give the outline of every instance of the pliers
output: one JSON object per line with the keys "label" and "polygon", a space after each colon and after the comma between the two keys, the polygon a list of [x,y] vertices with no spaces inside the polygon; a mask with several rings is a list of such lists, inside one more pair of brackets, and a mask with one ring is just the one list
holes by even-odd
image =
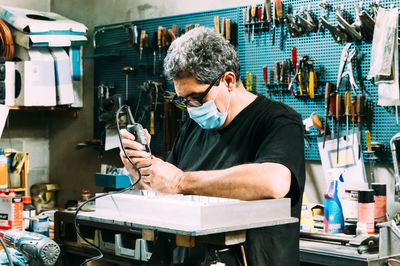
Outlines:
{"label": "pliers", "polygon": [[[357,54],[357,50],[355,48],[349,52],[350,47],[352,43],[348,43],[343,49],[342,52],[337,81],[336,88],[339,89],[343,78],[346,76],[348,76],[354,94],[358,94],[356,90],[361,90],[359,86],[357,84],[354,77],[353,70],[352,60],[355,55]],[[343,70],[346,65],[346,71]]]}

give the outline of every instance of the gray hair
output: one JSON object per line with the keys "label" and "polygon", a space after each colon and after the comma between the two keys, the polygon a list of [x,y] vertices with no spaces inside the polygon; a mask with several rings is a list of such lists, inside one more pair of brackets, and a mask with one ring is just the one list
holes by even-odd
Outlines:
{"label": "gray hair", "polygon": [[236,81],[240,80],[240,67],[239,58],[236,50],[222,35],[218,33],[212,28],[201,27],[190,30],[190,31],[173,41],[167,52],[164,62],[164,70],[168,80],[172,80],[192,76],[200,83],[205,84],[209,84],[219,76],[228,71],[232,71],[236,76]]}

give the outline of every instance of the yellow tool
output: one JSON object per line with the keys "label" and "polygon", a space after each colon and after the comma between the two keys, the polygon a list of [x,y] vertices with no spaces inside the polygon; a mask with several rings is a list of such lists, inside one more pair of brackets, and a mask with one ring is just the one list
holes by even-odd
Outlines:
{"label": "yellow tool", "polygon": [[302,72],[299,72],[298,75],[299,85],[299,89],[300,95],[303,95],[302,80]]}
{"label": "yellow tool", "polygon": [[315,71],[311,71],[310,74],[309,86],[310,88],[309,87],[310,98],[313,99],[314,99],[314,92],[315,88],[314,88],[316,81],[316,76]]}
{"label": "yellow tool", "polygon": [[252,87],[251,76],[251,72],[247,71],[249,72],[246,72],[246,87],[248,91],[251,91]]}
{"label": "yellow tool", "polygon": [[365,133],[366,142],[367,146],[367,150],[368,152],[372,152],[371,139],[371,134],[369,130],[366,130]]}
{"label": "yellow tool", "polygon": [[218,16],[214,16],[214,25],[216,32],[220,33],[220,17]]}
{"label": "yellow tool", "polygon": [[351,114],[351,94],[348,90],[345,94],[345,107],[346,125],[346,139],[347,141],[348,133],[349,121],[349,117]]}

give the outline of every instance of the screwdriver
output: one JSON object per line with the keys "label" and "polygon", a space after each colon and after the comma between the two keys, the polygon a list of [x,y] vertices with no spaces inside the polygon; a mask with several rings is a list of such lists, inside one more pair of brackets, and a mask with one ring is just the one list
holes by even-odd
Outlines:
{"label": "screwdriver", "polygon": [[252,10],[251,6],[248,6],[247,9],[247,17],[246,15],[247,20],[248,38],[249,43],[251,41],[250,37],[251,39],[250,21],[251,23],[251,10]]}
{"label": "screwdriver", "polygon": [[280,64],[277,60],[274,64],[275,68],[275,72],[277,84],[278,83],[280,82]]}
{"label": "screwdriver", "polygon": [[319,130],[321,134],[325,134],[325,130],[322,127],[322,123],[319,117],[316,113],[312,113],[311,116],[312,121],[314,126]]}
{"label": "screwdriver", "polygon": [[251,72],[247,71],[246,74],[246,87],[248,91],[251,91],[252,86],[251,81]]}
{"label": "screwdriver", "polygon": [[162,31],[163,27],[161,26],[159,26],[158,29],[158,41],[159,55],[159,59],[160,63],[162,59],[161,51],[162,53]]}
{"label": "screwdriver", "polygon": [[344,99],[345,103],[345,107],[346,125],[346,142],[348,139],[348,132],[349,116],[351,115],[350,110],[351,112],[351,94],[348,90],[345,94]]}
{"label": "screwdriver", "polygon": [[178,29],[177,25],[172,25],[172,31],[176,39],[178,36]]}
{"label": "screwdriver", "polygon": [[358,130],[359,144],[358,159],[360,159],[361,155],[361,133],[363,124],[362,117],[364,113],[364,104],[365,96],[360,95],[358,96],[357,97],[357,107],[356,105],[358,120]]}
{"label": "screwdriver", "polygon": [[266,17],[266,21],[268,25],[268,27],[271,22],[272,13],[271,0],[265,0]]}
{"label": "screwdriver", "polygon": [[331,139],[334,139],[334,118],[336,110],[336,94],[335,92],[331,92],[329,95],[330,101],[329,99],[330,104],[331,114],[331,129],[332,127],[331,135]]}
{"label": "screwdriver", "polygon": [[293,69],[294,71],[297,65],[297,48],[295,47],[293,47],[291,53],[292,51],[292,57]]}
{"label": "screwdriver", "polygon": [[231,35],[231,19],[227,19],[226,18],[225,23],[226,37],[225,35],[226,40],[230,41]]}
{"label": "screwdriver", "polygon": [[254,36],[255,28],[254,24],[256,20],[257,9],[257,5],[253,5],[251,8],[251,15],[252,31],[252,36],[251,40],[254,41]]}
{"label": "screwdriver", "polygon": [[156,71],[156,58],[157,42],[157,32],[153,32],[152,47],[153,45],[153,75],[155,75]]}
{"label": "screwdriver", "polygon": [[313,99],[314,99],[314,89],[316,81],[316,74],[313,68],[310,73],[309,88],[310,98]]}
{"label": "screwdriver", "polygon": [[342,103],[342,99],[341,94],[337,93],[336,96],[336,108],[337,132],[337,163],[339,163],[339,147],[340,129],[339,131],[340,125],[341,107]]}
{"label": "screwdriver", "polygon": [[371,155],[369,156],[370,172],[370,177],[371,181],[373,181],[375,180],[374,175],[374,157],[372,153],[373,153],[372,149],[371,140],[371,134],[369,130],[366,130],[365,132],[365,136],[367,148],[367,152]]}
{"label": "screwdriver", "polygon": [[285,59],[284,61],[282,61],[281,65],[280,78],[280,82],[284,82],[286,74],[286,72],[288,67],[288,63]]}
{"label": "screwdriver", "polygon": [[253,93],[257,93],[256,84],[257,86],[256,79],[256,75],[253,74],[252,77],[252,91]]}
{"label": "screwdriver", "polygon": [[263,78],[266,90],[266,95],[268,98],[268,86],[267,88],[268,80],[268,70],[267,66],[264,66],[263,69]]}
{"label": "screwdriver", "polygon": [[146,36],[146,31],[144,30],[142,30],[140,36],[139,45],[140,55],[139,57],[141,62],[142,58],[142,54],[145,40]]}
{"label": "screwdriver", "polygon": [[328,82],[326,83],[325,92],[325,124],[324,128],[323,145],[323,149],[325,146],[326,135],[328,123],[326,122],[328,121],[329,109],[330,92],[332,91],[333,84]]}
{"label": "screwdriver", "polygon": [[173,30],[172,29],[168,29],[168,33],[171,39],[171,42],[175,40],[176,40],[176,36]]}
{"label": "screwdriver", "polygon": [[126,97],[126,99],[124,100],[128,101],[128,93],[129,85],[128,87],[129,74],[133,72],[134,70],[134,68],[129,66],[125,66],[127,67],[123,67],[122,70],[125,75],[126,87],[125,93]]}
{"label": "screwdriver", "polygon": [[352,132],[352,142],[354,145],[354,131],[356,120],[356,107],[357,105],[355,97],[352,102],[352,121],[353,125]]}
{"label": "screwdriver", "polygon": [[225,38],[226,37],[225,32],[225,24],[226,18],[223,17],[221,23],[221,35]]}

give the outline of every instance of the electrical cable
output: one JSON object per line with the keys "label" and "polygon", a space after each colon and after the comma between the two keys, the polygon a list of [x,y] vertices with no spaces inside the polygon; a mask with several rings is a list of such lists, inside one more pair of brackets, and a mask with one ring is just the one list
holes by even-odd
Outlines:
{"label": "electrical cable", "polygon": [[116,114],[116,118],[117,132],[119,139],[121,148],[124,154],[130,163],[138,173],[138,180],[134,183],[131,174],[129,177],[132,185],[128,187],[119,191],[110,192],[93,197],[87,200],[80,205],[77,209],[74,215],[74,227],[76,232],[78,236],[90,246],[97,250],[99,253],[99,255],[85,260],[81,265],[82,266],[92,261],[98,260],[102,258],[103,256],[101,249],[94,244],[90,242],[80,234],[77,222],[77,216],[82,207],[87,204],[87,203],[106,196],[123,193],[135,188],[133,187],[140,182],[141,178],[141,174],[139,170],[136,165],[132,162],[130,158],[127,154],[124,145],[123,147],[122,139],[120,133],[119,121],[118,120],[120,113],[123,108],[130,108],[126,105],[122,105],[117,111]]}
{"label": "electrical cable", "polygon": [[7,256],[8,261],[10,266],[13,266],[14,265],[12,259],[11,254],[10,254],[8,249],[2,237],[0,237],[0,241],[3,248]]}
{"label": "electrical cable", "polygon": [[14,55],[14,44],[12,34],[10,30],[4,21],[0,20],[0,55],[5,58],[6,61],[9,61],[13,59]]}
{"label": "electrical cable", "polygon": [[391,262],[394,262],[398,264],[400,264],[400,260],[394,259],[388,259],[387,262],[388,266],[393,266],[389,263]]}

